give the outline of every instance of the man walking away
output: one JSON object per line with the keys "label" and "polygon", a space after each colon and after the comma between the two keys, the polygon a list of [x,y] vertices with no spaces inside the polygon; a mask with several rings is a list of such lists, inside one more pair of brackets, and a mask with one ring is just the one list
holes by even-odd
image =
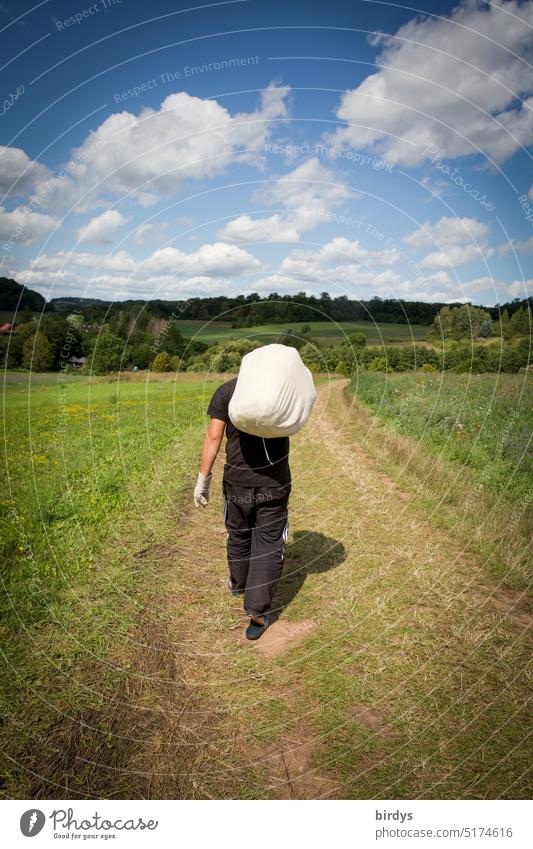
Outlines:
{"label": "man walking away", "polygon": [[205,507],[208,502],[212,468],[219,451],[223,436],[226,431],[226,461],[223,474],[224,520],[227,532],[227,551],[229,570],[228,586],[233,595],[244,594],[244,609],[250,620],[245,636],[252,641],[259,638],[271,622],[271,605],[275,587],[282,573],[288,530],[288,502],[291,489],[291,476],[288,458],[289,452],[289,436],[264,438],[239,431],[229,419],[228,409],[238,378],[232,378],[216,390],[206,411],[211,418],[205,437],[200,460],[200,469],[194,493],[194,505]]}

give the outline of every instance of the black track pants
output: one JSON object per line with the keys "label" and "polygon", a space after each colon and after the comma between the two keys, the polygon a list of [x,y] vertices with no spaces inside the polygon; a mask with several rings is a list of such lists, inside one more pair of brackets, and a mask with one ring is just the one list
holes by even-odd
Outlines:
{"label": "black track pants", "polygon": [[244,600],[244,609],[249,616],[258,616],[270,610],[272,597],[283,568],[286,541],[288,536],[288,502],[291,485],[276,488],[260,487],[243,487],[230,484],[223,481],[224,503],[224,520],[227,532],[227,551],[230,574],[234,589],[245,589]]}

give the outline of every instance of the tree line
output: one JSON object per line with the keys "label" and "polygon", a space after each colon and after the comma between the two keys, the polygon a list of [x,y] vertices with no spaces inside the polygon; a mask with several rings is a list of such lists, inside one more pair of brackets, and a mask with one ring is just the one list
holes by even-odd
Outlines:
{"label": "tree line", "polygon": [[[68,314],[46,313],[36,321],[32,315],[24,316],[13,334],[0,337],[0,354],[4,368],[43,371],[74,370],[70,357],[86,357],[85,372],[99,374],[134,369],[160,371],[238,371],[243,354],[264,343],[245,338],[228,339],[210,344],[183,335],[178,321],[150,318],[145,315],[137,322],[124,312],[119,312],[93,332],[89,332],[85,316],[80,313]],[[394,345],[368,346],[364,333],[351,333],[337,343],[326,345],[313,339],[311,326],[306,324],[271,335],[270,340],[298,348],[304,361],[312,371],[335,371],[342,374],[352,374],[359,369],[386,371],[424,370],[489,371],[515,372],[529,364],[531,356],[531,311],[523,307],[510,317],[506,312],[494,323],[486,310],[463,305],[457,307],[443,306],[428,330],[426,340],[434,345]],[[494,337],[494,344],[486,344]]]}
{"label": "tree line", "polygon": [[[313,321],[373,321],[377,323],[398,323],[430,326],[444,307],[455,307],[461,304],[430,303],[397,299],[383,299],[378,296],[363,300],[351,299],[344,295],[333,297],[326,291],[317,296],[301,292],[294,295],[285,295],[274,292],[263,297],[256,293],[235,296],[195,297],[184,300],[132,299],[116,302],[90,298],[64,297],[55,298],[47,302],[43,296],[11,279],[0,277],[0,311],[17,313],[17,322],[21,311],[68,313],[83,313],[89,323],[111,322],[119,313],[125,320],[148,323],[152,319],[166,320],[177,317],[184,320],[199,321],[224,321],[236,328],[275,323],[303,323]],[[497,321],[505,310],[510,319],[518,309],[533,309],[533,296],[526,299],[516,298],[511,302],[491,307],[479,307],[487,312],[492,321]],[[474,304],[470,309],[478,309]]]}

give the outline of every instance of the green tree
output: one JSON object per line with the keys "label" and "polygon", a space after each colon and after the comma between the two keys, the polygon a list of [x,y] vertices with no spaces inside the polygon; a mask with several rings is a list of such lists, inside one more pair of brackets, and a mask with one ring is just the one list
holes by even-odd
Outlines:
{"label": "green tree", "polygon": [[302,337],[302,333],[296,333],[291,329],[289,328],[282,333],[277,341],[281,344],[299,349],[308,343],[308,339],[306,337]]}
{"label": "green tree", "polygon": [[163,352],[158,353],[154,359],[151,366],[151,370],[154,372],[167,372],[172,371],[172,364],[170,356],[166,351],[161,351]]}
{"label": "green tree", "polygon": [[9,342],[9,353],[10,361],[16,366],[22,366],[23,348],[27,339],[35,334],[35,325],[30,322],[17,326],[15,332],[9,337],[5,337]]}
{"label": "green tree", "polygon": [[165,349],[171,356],[176,355],[180,355],[184,350],[186,346],[186,340],[180,330],[175,320],[167,322],[161,334],[161,339],[164,345]]}
{"label": "green tree", "polygon": [[32,311],[27,305],[19,314],[17,317],[17,324],[25,324],[34,320],[34,316]]}
{"label": "green tree", "polygon": [[149,368],[153,357],[153,353],[148,344],[140,344],[138,345],[128,346],[128,359],[132,366],[136,366],[140,369],[145,369]]}
{"label": "green tree", "polygon": [[504,309],[503,313],[501,315],[499,323],[499,328],[500,334],[503,339],[510,339],[514,335],[514,331],[510,321],[508,310]]}
{"label": "green tree", "polygon": [[492,336],[492,320],[490,319],[486,319],[481,323],[479,331],[479,336],[484,338],[488,338]]}
{"label": "green tree", "polygon": [[44,333],[38,331],[27,338],[23,346],[23,358],[22,363],[24,367],[37,372],[43,372],[48,370],[52,367],[53,361],[53,353],[49,342]]}
{"label": "green tree", "polygon": [[521,336],[531,334],[532,323],[531,318],[532,320],[531,311],[524,307],[514,312],[510,320],[510,324],[515,334]]}
{"label": "green tree", "polygon": [[482,335],[480,331],[483,325],[486,329],[491,326],[491,317],[487,310],[467,304],[457,306],[444,306],[434,318],[433,324],[428,336],[433,338],[450,339],[476,338]]}
{"label": "green tree", "polygon": [[115,371],[119,371],[121,369],[124,350],[124,341],[110,332],[106,332],[100,334],[96,339],[90,366],[93,373],[99,375]]}

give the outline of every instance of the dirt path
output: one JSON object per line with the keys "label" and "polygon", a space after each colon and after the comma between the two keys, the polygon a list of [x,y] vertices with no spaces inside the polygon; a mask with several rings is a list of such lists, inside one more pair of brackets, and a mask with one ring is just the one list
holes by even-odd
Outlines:
{"label": "dirt path", "polygon": [[176,612],[172,636],[186,689],[200,697],[202,725],[211,714],[217,728],[216,740],[209,742],[209,756],[196,776],[200,795],[293,798],[340,797],[409,797],[482,796],[493,788],[496,795],[520,794],[526,769],[527,638],[532,619],[521,595],[493,594],[484,564],[433,523],[420,499],[378,469],[361,444],[366,440],[351,415],[342,380],[321,386],[312,424],[291,442],[293,485],[290,508],[290,536],[285,573],[275,600],[281,617],[256,645],[244,641],[241,601],[231,597],[223,585],[227,574],[220,482],[222,463],[218,462],[209,509],[193,511],[179,538],[180,553],[174,596]]}

